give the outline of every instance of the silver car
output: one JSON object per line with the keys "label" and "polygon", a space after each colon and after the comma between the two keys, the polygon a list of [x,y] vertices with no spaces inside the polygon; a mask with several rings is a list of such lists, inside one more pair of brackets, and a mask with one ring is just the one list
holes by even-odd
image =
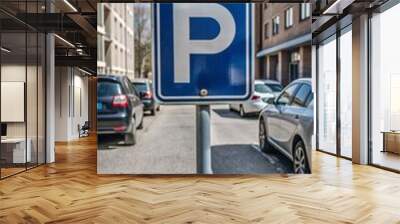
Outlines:
{"label": "silver car", "polygon": [[229,104],[230,110],[238,111],[241,117],[248,115],[246,114],[258,113],[262,110],[267,106],[267,100],[276,96],[282,90],[282,86],[279,82],[271,80],[255,80],[254,87],[254,93],[251,99],[241,104]]}
{"label": "silver car", "polygon": [[281,92],[277,98],[271,98],[267,107],[260,113],[259,122],[259,142],[261,150],[265,152],[275,149],[279,151],[287,157],[293,162],[293,169],[295,173],[310,173],[311,169],[311,149],[313,129],[313,97],[311,79],[298,79],[291,83]]}

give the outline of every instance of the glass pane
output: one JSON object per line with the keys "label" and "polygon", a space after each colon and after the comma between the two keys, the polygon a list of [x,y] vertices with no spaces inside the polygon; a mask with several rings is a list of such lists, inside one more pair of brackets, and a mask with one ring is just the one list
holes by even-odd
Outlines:
{"label": "glass pane", "polygon": [[399,4],[380,14],[375,15],[372,19],[372,55],[371,100],[371,119],[372,123],[371,127],[372,141],[372,163],[393,169],[400,170],[400,103],[399,99],[400,91],[400,70],[398,56],[400,50],[400,46],[398,41],[400,38],[400,34],[397,30],[392,28],[398,26],[397,24],[400,19],[400,4]]}
{"label": "glass pane", "polygon": [[341,70],[340,77],[340,109],[341,131],[341,155],[350,158],[352,157],[352,34],[351,30],[341,35],[340,40],[340,66]]}
{"label": "glass pane", "polygon": [[319,140],[318,138],[319,149],[332,153],[336,153],[336,93],[336,45],[336,38],[334,37],[329,41],[320,45],[318,49],[318,63],[319,67],[318,72],[318,93],[319,91],[318,104],[319,111],[318,118],[318,132]]}
{"label": "glass pane", "polygon": [[46,57],[45,46],[45,34],[39,34],[38,39],[39,37],[38,44],[38,79],[37,77],[38,85],[38,145],[38,164],[42,164],[45,163],[45,61]]}
{"label": "glass pane", "polygon": [[26,149],[26,137],[25,102],[26,78],[26,55],[26,33],[21,32],[19,33],[1,33],[1,47],[8,50],[1,50],[1,122],[3,127],[1,143],[2,177],[11,175],[25,170],[26,161],[30,161],[31,157],[31,151]]}
{"label": "glass pane", "polygon": [[292,104],[296,106],[303,107],[306,105],[306,101],[309,96],[311,93],[311,86],[305,84],[301,86],[297,92]]}
{"label": "glass pane", "polygon": [[28,32],[27,35],[27,46],[28,52],[26,89],[27,89],[26,100],[27,108],[26,106],[27,116],[27,141],[28,145],[27,149],[31,151],[31,153],[27,155],[30,156],[27,163],[28,168],[33,167],[37,165],[37,160],[38,156],[37,151],[37,131],[38,133],[37,106],[38,99],[37,93],[38,87],[37,89],[38,69],[37,65],[38,63],[38,48],[37,50],[38,42],[38,36],[36,32]]}
{"label": "glass pane", "polygon": [[293,84],[285,89],[283,94],[281,95],[277,101],[280,104],[286,105],[286,104],[290,103],[290,100],[294,94],[299,85],[297,84]]}

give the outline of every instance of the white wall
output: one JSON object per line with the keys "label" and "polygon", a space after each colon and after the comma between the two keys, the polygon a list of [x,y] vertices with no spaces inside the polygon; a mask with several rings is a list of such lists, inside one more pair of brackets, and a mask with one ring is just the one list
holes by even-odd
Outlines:
{"label": "white wall", "polygon": [[[12,81],[25,82],[26,68],[25,63],[24,65],[14,64],[3,64],[1,68],[1,81]],[[25,137],[25,126],[26,126],[25,122],[10,122],[12,123],[7,123],[7,136],[10,137]],[[33,68],[28,66],[28,70],[32,69]],[[0,108],[3,110],[7,110],[7,108]]]}
{"label": "white wall", "polygon": [[79,138],[78,125],[83,125],[85,121],[88,121],[88,78],[84,76],[78,69],[70,67],[56,67],[56,80],[55,87],[56,85],[55,98],[55,141],[69,141]]}
{"label": "white wall", "polygon": [[56,67],[55,70],[55,141],[67,141],[68,139],[69,128],[68,121],[69,113],[68,109],[69,105],[68,106],[69,96],[68,97],[69,89],[69,82],[70,84],[69,69],[66,67]]}

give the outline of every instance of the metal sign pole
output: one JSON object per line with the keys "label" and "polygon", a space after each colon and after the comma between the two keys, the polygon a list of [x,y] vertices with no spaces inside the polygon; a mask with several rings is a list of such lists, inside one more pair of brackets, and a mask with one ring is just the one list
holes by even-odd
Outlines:
{"label": "metal sign pole", "polygon": [[196,143],[197,165],[197,174],[212,174],[211,159],[211,150],[210,121],[211,123],[210,115],[210,105],[196,105]]}

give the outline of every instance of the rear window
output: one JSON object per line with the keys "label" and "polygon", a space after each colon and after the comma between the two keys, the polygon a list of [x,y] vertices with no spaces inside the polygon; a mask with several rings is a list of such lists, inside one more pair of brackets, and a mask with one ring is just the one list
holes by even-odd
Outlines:
{"label": "rear window", "polygon": [[145,83],[133,82],[134,87],[135,87],[138,92],[144,92],[148,91],[147,84]]}
{"label": "rear window", "polygon": [[271,89],[267,86],[263,84],[255,84],[255,92],[264,93],[270,93],[271,91]]}
{"label": "rear window", "polygon": [[282,90],[282,86],[278,84],[265,84],[274,92],[281,92]]}
{"label": "rear window", "polygon": [[102,97],[119,95],[122,94],[121,87],[121,85],[120,84],[116,82],[103,80],[99,80],[97,87],[97,93],[98,97]]}

